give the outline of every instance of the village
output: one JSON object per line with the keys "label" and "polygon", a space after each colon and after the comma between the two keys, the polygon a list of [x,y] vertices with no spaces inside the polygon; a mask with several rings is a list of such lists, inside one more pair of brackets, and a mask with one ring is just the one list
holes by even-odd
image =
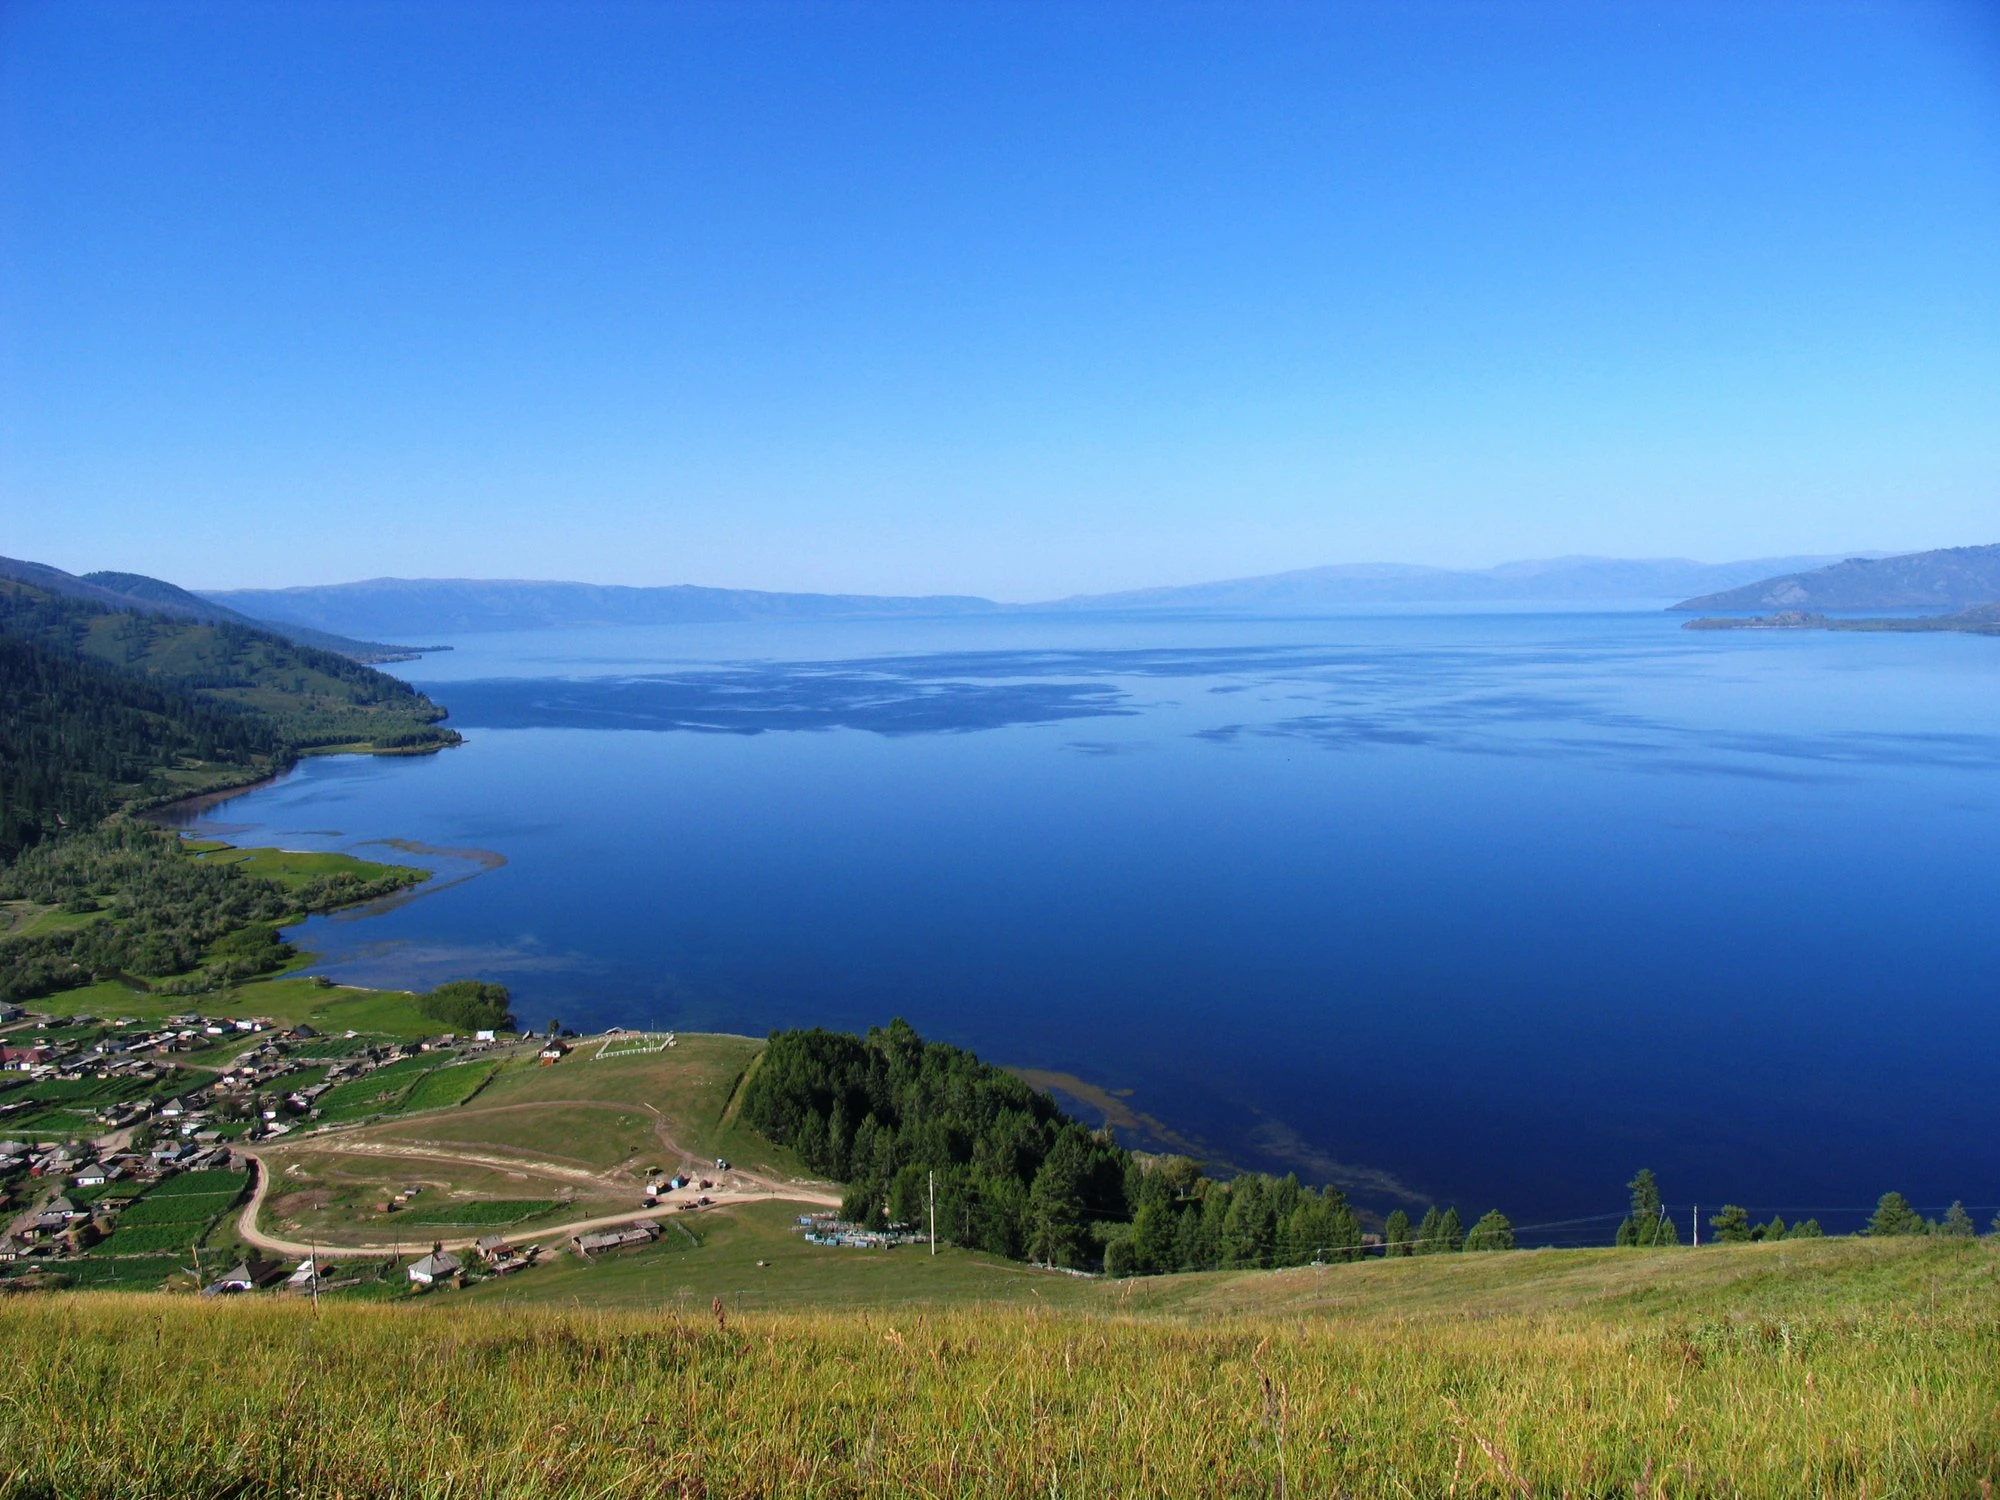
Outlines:
{"label": "village", "polygon": [[[544,1069],[562,1064],[587,1040],[590,1058],[633,1058],[672,1048],[676,1039],[613,1028],[600,1038],[459,1036],[396,1039],[277,1023],[267,1018],[178,1014],[159,1020],[26,1014],[14,1006],[0,1013],[0,1134],[0,1287],[177,1285],[209,1295],[424,1294],[512,1276],[562,1255],[585,1263],[674,1237],[663,1216],[712,1208],[726,1187],[739,1198],[744,1184],[726,1159],[646,1172],[630,1209],[510,1236],[503,1223],[449,1246],[424,1226],[452,1222],[421,1212],[427,1185],[413,1181],[366,1205],[377,1222],[410,1222],[392,1247],[286,1242],[251,1228],[270,1171],[261,1154],[287,1137],[311,1136],[470,1101],[506,1061]],[[880,1249],[915,1237],[903,1225],[887,1235],[819,1214],[798,1220],[806,1244]]]}

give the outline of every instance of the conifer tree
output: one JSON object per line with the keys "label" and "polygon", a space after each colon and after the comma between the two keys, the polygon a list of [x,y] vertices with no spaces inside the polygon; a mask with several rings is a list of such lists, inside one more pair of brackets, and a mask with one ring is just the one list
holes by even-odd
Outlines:
{"label": "conifer tree", "polygon": [[1440,1217],[1437,1228],[1439,1251],[1456,1254],[1464,1248],[1464,1229],[1459,1215],[1455,1207],[1447,1207]]}
{"label": "conifer tree", "polygon": [[1711,1217],[1709,1224],[1714,1240],[1719,1243],[1731,1243],[1748,1242],[1754,1237],[1746,1209],[1736,1205],[1725,1205]]}
{"label": "conifer tree", "polygon": [[1891,1191],[1882,1195],[1865,1231],[1870,1237],[1895,1237],[1925,1234],[1930,1228],[1900,1192]]}
{"label": "conifer tree", "polygon": [[1956,1238],[1968,1238],[1976,1236],[1976,1227],[1960,1201],[1954,1201],[1938,1227],[1937,1232],[1942,1236]]}
{"label": "conifer tree", "polygon": [[1496,1209],[1490,1210],[1477,1221],[1467,1236],[1464,1248],[1468,1251],[1497,1251],[1514,1249],[1516,1241],[1511,1222]]}
{"label": "conifer tree", "polygon": [[1426,1212],[1417,1229],[1411,1252],[1417,1255],[1437,1254],[1440,1249],[1440,1230],[1442,1219],[1439,1209],[1434,1204]]}
{"label": "conifer tree", "polygon": [[1392,1211],[1385,1220],[1384,1231],[1385,1255],[1392,1257],[1410,1255],[1411,1225],[1408,1213],[1399,1207]]}
{"label": "conifer tree", "polygon": [[1641,1169],[1627,1186],[1631,1194],[1631,1213],[1619,1228],[1616,1239],[1617,1245],[1639,1247],[1677,1245],[1679,1241],[1677,1228],[1672,1219],[1665,1215],[1662,1198],[1654,1175],[1649,1169]]}

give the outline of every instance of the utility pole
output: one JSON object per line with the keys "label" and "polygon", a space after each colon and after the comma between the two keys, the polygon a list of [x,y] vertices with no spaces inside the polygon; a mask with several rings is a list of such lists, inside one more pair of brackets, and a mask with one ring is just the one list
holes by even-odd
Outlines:
{"label": "utility pole", "polygon": [[933,1170],[928,1173],[929,1189],[930,1248],[933,1258],[936,1253],[935,1179],[935,1174]]}
{"label": "utility pole", "polygon": [[320,1277],[320,1271],[316,1235],[310,1240],[311,1258],[309,1287],[311,1291],[312,1307],[316,1318],[318,1313],[318,1284]]}
{"label": "utility pole", "polygon": [[1699,1208],[1697,1203],[1693,1209],[1692,1225],[1693,1229],[1693,1237],[1692,1241],[1693,1247],[1699,1248]]}

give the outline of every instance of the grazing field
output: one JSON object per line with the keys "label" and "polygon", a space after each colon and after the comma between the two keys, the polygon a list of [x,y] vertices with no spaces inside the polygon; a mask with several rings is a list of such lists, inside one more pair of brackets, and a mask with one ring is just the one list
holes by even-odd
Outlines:
{"label": "grazing field", "polygon": [[457,1106],[465,1102],[479,1091],[495,1074],[498,1065],[469,1063],[438,1068],[420,1078],[401,1101],[401,1109],[409,1112]]}
{"label": "grazing field", "polygon": [[[809,1177],[791,1154],[766,1142],[731,1118],[731,1102],[762,1044],[752,1039],[722,1035],[682,1036],[674,1048],[598,1060],[582,1048],[555,1066],[537,1066],[532,1048],[517,1050],[502,1060],[436,1068],[425,1058],[407,1060],[331,1090],[320,1099],[322,1122],[368,1121],[325,1134],[303,1134],[258,1149],[273,1174],[272,1200],[263,1230],[298,1241],[302,1235],[326,1235],[328,1243],[388,1243],[406,1227],[484,1224],[478,1219],[432,1220],[428,1215],[471,1200],[546,1200],[548,1211],[514,1223],[526,1225],[640,1210],[644,1182],[654,1170],[715,1174],[713,1159],[724,1156],[739,1170],[786,1182]],[[412,1184],[434,1195],[393,1214],[382,1212],[382,1203]]]}
{"label": "grazing field", "polygon": [[1981,1243],[1830,1241],[1812,1245],[1435,1257],[1384,1265],[1172,1278],[1175,1308],[1133,1312],[1119,1284],[1085,1283],[1075,1306],[737,1313],[669,1301],[643,1313],[495,1306],[447,1292],[397,1306],[264,1300],[59,1296],[0,1303],[0,1334],[14,1353],[13,1420],[0,1429],[0,1466],[12,1493],[134,1496],[189,1492],[407,1496],[1067,1496],[1980,1495],[2000,1473],[2000,1307],[1994,1247]]}
{"label": "grazing field", "polygon": [[402,1219],[405,1224],[418,1227],[493,1228],[512,1226],[550,1213],[559,1206],[556,1201],[543,1199],[488,1199],[467,1201],[431,1201],[407,1212]]}

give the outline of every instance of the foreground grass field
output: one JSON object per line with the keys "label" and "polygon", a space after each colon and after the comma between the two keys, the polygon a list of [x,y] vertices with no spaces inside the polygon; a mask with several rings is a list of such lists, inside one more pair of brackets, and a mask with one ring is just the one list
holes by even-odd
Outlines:
{"label": "foreground grass field", "polygon": [[443,1294],[403,1307],[106,1296],[17,1299],[0,1305],[0,1330],[14,1359],[0,1449],[0,1490],[16,1495],[247,1494],[449,1496],[758,1495],[1977,1496],[2000,1474],[2000,1257],[1985,1243],[1832,1241],[1663,1252],[1522,1252],[1277,1273],[1184,1277],[1139,1288],[1082,1282],[1068,1306],[734,1313],[672,1303],[633,1313],[503,1306]]}

